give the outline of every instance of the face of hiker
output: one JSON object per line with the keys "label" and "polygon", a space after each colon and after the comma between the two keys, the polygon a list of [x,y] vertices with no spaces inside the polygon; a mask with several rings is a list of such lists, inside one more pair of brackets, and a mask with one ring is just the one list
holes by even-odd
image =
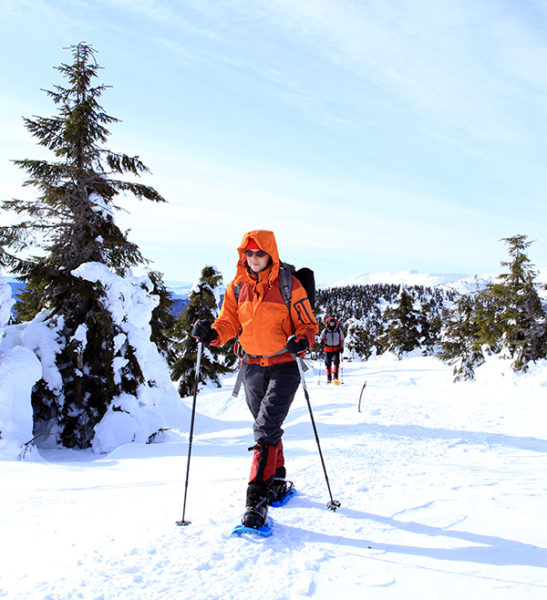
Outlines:
{"label": "face of hiker", "polygon": [[245,254],[247,258],[247,263],[252,272],[256,274],[261,272],[266,269],[269,263],[270,257],[267,253],[261,250],[246,250]]}

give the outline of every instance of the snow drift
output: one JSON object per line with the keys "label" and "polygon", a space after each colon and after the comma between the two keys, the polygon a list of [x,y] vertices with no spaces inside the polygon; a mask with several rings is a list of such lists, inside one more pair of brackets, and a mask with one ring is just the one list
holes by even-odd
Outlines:
{"label": "snow drift", "polygon": [[[169,429],[176,431],[188,422],[188,413],[171,381],[167,364],[152,341],[150,324],[152,312],[160,300],[153,292],[153,284],[147,276],[136,277],[131,274],[123,278],[111,272],[101,263],[87,263],[72,272],[75,276],[93,282],[100,282],[105,291],[103,303],[122,332],[115,341],[120,348],[125,340],[132,348],[139,362],[144,378],[135,395],[122,394],[116,398],[95,428],[93,451],[97,453],[107,453],[121,445],[133,442],[145,443],[159,439],[157,435]],[[51,390],[57,389],[62,383],[55,365],[55,357],[60,349],[58,334],[59,324],[44,310],[30,322],[16,325],[7,325],[13,301],[10,288],[2,276],[0,287],[0,458],[21,458],[23,448],[33,437],[31,394],[34,384],[42,378]],[[86,344],[86,331],[82,327],[76,334],[81,344]],[[120,373],[125,359],[118,357],[113,364]]]}

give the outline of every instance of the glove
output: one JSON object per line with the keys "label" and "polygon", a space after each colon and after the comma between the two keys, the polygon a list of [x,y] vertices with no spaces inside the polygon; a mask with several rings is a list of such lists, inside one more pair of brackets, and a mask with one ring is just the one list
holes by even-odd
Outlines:
{"label": "glove", "polygon": [[203,319],[195,321],[192,331],[192,336],[198,340],[205,344],[209,344],[217,339],[218,335],[216,331],[212,328],[209,322]]}
{"label": "glove", "polygon": [[286,350],[290,353],[294,355],[299,355],[304,353],[309,349],[309,344],[307,338],[303,335],[295,336],[297,335],[293,335],[288,338],[286,346]]}

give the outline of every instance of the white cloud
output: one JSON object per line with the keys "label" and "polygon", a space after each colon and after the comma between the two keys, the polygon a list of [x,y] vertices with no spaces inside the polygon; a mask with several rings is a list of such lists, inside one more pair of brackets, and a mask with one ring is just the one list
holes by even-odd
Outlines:
{"label": "white cloud", "polygon": [[[545,104],[541,102],[547,90],[547,77],[543,65],[547,63],[547,41],[519,15],[518,6],[498,5],[479,1],[450,3],[427,1],[399,2],[395,5],[385,2],[365,3],[334,0],[263,0],[248,9],[261,18],[259,33],[272,30],[283,39],[292,36],[301,52],[292,64],[278,65],[277,71],[286,70],[284,77],[276,76],[276,84],[299,80],[304,104],[307,96],[323,94],[330,78],[341,81],[338,71],[362,81],[353,97],[343,97],[348,90],[344,84],[332,94],[340,105],[356,106],[360,101],[368,102],[373,94],[395,93],[402,103],[448,127],[466,131],[473,136],[496,141],[522,138],[522,116],[514,106],[530,93],[542,93],[537,102],[529,101],[538,118],[545,117]],[[314,77],[321,72],[317,64],[323,65],[323,80],[306,79],[303,73],[309,66]],[[267,56],[261,51],[262,61],[275,63],[279,56]],[[287,97],[298,96],[298,86],[290,86]],[[247,34],[242,43],[250,42]],[[241,10],[241,4],[234,3]]]}

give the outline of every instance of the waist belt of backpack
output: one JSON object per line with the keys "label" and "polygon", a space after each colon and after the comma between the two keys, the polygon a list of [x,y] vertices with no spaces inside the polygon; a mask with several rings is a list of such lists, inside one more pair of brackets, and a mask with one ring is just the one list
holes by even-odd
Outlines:
{"label": "waist belt of backpack", "polygon": [[242,356],[240,367],[232,393],[232,397],[237,397],[239,393],[243,378],[244,370],[245,366],[248,362],[250,358],[267,358],[279,355],[288,351],[284,348],[270,355],[253,355],[246,353]]}
{"label": "waist belt of backpack", "polygon": [[[243,379],[244,369],[250,358],[267,358],[279,355],[287,352],[286,348],[284,348],[271,355],[253,355],[245,353],[242,357],[239,370],[234,387],[232,393],[232,397],[237,397],[239,393]],[[308,370],[308,365],[306,365],[305,361],[302,361],[304,371]]]}

